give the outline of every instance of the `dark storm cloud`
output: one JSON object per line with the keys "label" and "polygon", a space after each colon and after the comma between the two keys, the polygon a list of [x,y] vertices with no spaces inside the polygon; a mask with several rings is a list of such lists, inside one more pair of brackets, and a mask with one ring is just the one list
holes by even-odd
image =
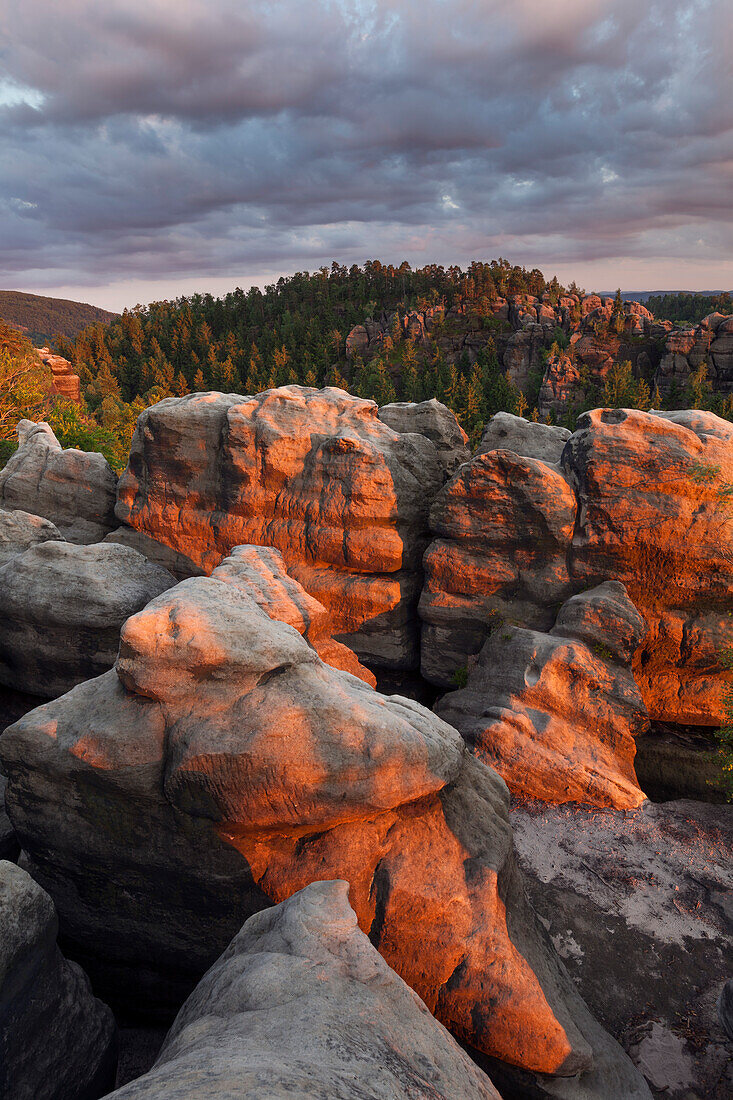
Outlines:
{"label": "dark storm cloud", "polygon": [[617,256],[716,258],[731,243],[733,163],[733,8],[728,0],[424,0],[417,2],[182,0],[64,0],[0,0],[0,223],[4,283],[24,285],[200,274],[288,270],[338,259],[461,260],[502,253],[533,266]]}

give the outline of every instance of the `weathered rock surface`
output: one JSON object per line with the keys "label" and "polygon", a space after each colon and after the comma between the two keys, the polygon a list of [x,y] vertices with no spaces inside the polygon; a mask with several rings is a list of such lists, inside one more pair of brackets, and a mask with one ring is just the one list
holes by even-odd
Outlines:
{"label": "weathered rock surface", "polygon": [[0,506],[7,509],[20,509],[52,521],[67,540],[86,545],[99,540],[115,526],[114,513],[117,479],[103,455],[70,449],[63,450],[48,424],[21,420],[18,425],[19,448],[0,472]]}
{"label": "weathered rock surface", "polygon": [[60,356],[52,353],[48,347],[36,349],[41,360],[51,371],[53,392],[78,404],[81,400],[81,385],[79,376],[73,371],[71,362]]}
{"label": "weathered rock surface", "polygon": [[731,892],[733,885],[733,814],[729,808],[682,801],[656,805],[649,803],[632,812],[530,803],[515,808],[511,815],[518,855],[533,904],[592,1011],[629,1052],[659,1096],[677,1100],[724,1100],[733,1092],[733,1044],[717,1020],[716,1001],[730,968]]}
{"label": "weathered rock surface", "polygon": [[19,846],[13,829],[5,809],[5,791],[7,783],[6,777],[0,773],[0,860],[16,860],[19,854]]}
{"label": "weathered rock surface", "polygon": [[458,1038],[489,1054],[538,1074],[583,1075],[594,1097],[606,1096],[604,1081],[624,1079],[628,1097],[647,1096],[617,1049],[608,1063],[607,1038],[598,1029],[540,935],[513,868],[507,789],[497,775],[470,756],[459,734],[418,704],[399,697],[383,698],[355,677],[325,665],[295,629],[271,619],[244,592],[216,578],[193,578],[158,597],[124,625],[116,669],[25,716],[0,737],[0,764],[8,776],[7,808],[31,868],[57,902],[67,940],[103,990],[139,1008],[179,1002],[252,912],[285,899],[315,879],[344,877],[361,927],[386,959]]}
{"label": "weathered rock surface", "polygon": [[0,570],[0,684],[39,696],[53,697],[69,690],[72,686],[111,668],[118,653],[120,628],[128,617],[175,582],[171,575],[128,547],[104,544],[85,546],[47,540],[10,559]]}
{"label": "weathered rock surface", "polygon": [[485,427],[476,456],[497,450],[509,450],[523,457],[538,459],[550,464],[559,464],[564,447],[571,434],[569,430],[563,427],[533,422],[507,412],[499,412],[492,417]]}
{"label": "weathered rock surface", "polygon": [[514,793],[555,803],[574,802],[631,809],[645,800],[634,771],[635,739],[648,727],[646,709],[631,672],[631,661],[646,628],[620,582],[609,582],[571,598],[562,607],[549,635],[507,625],[497,627],[487,639],[476,663],[469,668],[466,688],[443,696],[435,711],[460,732],[479,758],[496,769]]}
{"label": "weathered rock surface", "polygon": [[391,970],[358,927],[356,915],[349,905],[347,882],[315,882],[277,906],[252,916],[194,991],[178,1015],[152,1071],[113,1094],[115,1100],[171,1100],[184,1094],[205,1096],[213,1100],[283,1100],[294,1097],[318,1100],[400,1100],[411,1095],[439,1100],[501,1100],[489,1080],[430,1013],[413,991]]}
{"label": "weathered rock surface", "polygon": [[425,581],[419,607],[422,620],[422,675],[430,681],[444,687],[455,686],[454,675],[482,646],[493,624],[505,620],[548,631],[554,622],[553,602],[561,602],[574,591],[568,571],[568,554],[577,513],[574,491],[557,466],[507,450],[493,450],[477,456],[461,468],[435,499],[429,516],[434,537],[424,557]]}
{"label": "weathered rock surface", "polygon": [[168,570],[177,581],[191,577],[204,575],[204,571],[186,556],[167,545],[156,540],[142,532],[126,526],[120,526],[105,536],[102,541],[106,543],[115,543],[132,548],[141,554],[154,564]]}
{"label": "weathered rock surface", "polygon": [[120,480],[117,513],[121,521],[182,552],[209,573],[234,546],[244,544],[270,545],[282,553],[289,573],[332,613],[336,634],[368,662],[390,667],[413,667],[418,659],[418,635],[415,610],[422,579],[421,560],[427,540],[427,508],[444,479],[435,444],[423,435],[396,433],[378,418],[377,406],[330,387],[321,391],[291,385],[252,397],[211,393],[164,400],[141,414],[132,445],[129,465]]}
{"label": "weathered rock surface", "polygon": [[415,432],[424,435],[435,444],[439,461],[446,475],[451,476],[460,465],[471,457],[467,436],[456,419],[455,414],[442,403],[433,398],[422,402],[396,402],[379,407],[379,419],[400,434]]}
{"label": "weathered rock surface", "polygon": [[106,1094],[114,1084],[116,1057],[115,1026],[111,1011],[93,997],[87,978],[78,966],[65,960],[56,944],[58,924],[52,901],[24,870],[6,861],[0,861],[0,1095],[8,1100],[93,1100]]}
{"label": "weathered rock surface", "polygon": [[13,511],[0,509],[0,568],[13,557],[34,545],[48,541],[62,541],[63,537],[53,523],[46,519],[18,510]]}
{"label": "weathered rock surface", "polygon": [[331,616],[325,607],[307,593],[298,582],[288,575],[281,554],[272,548],[256,546],[240,546],[233,549],[231,554],[212,572],[212,577],[234,585],[247,594],[273,619],[290,625],[304,637],[325,663],[354,675],[375,688],[376,682],[374,675],[359,662],[355,654],[347,647],[333,639]]}
{"label": "weathered rock surface", "polygon": [[634,673],[651,718],[658,721],[716,726],[720,722],[723,685],[732,678],[721,666],[720,653],[730,641],[730,616],[733,611],[733,426],[713,414],[693,410],[659,415],[629,410],[597,410],[583,415],[563,452],[562,468],[496,450],[476,457],[459,471],[437,497],[430,514],[434,539],[425,554],[425,584],[421,599],[423,676],[441,686],[452,686],[452,677],[478,652],[497,618],[543,632],[552,625],[553,609],[575,592],[608,579],[621,580],[648,627],[647,637],[634,658]]}

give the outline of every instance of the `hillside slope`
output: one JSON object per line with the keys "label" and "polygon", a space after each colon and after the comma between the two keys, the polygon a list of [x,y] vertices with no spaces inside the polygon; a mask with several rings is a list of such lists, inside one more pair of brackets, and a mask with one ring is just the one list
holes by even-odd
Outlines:
{"label": "hillside slope", "polygon": [[46,343],[58,335],[73,338],[90,325],[96,323],[108,324],[118,316],[114,313],[88,304],[64,299],[48,297],[12,290],[0,290],[0,316],[12,326],[17,328],[35,343]]}

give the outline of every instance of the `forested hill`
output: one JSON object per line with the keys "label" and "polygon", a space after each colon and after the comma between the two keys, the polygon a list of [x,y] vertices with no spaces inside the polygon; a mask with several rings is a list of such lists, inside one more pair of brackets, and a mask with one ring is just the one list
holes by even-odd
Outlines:
{"label": "forested hill", "polygon": [[118,315],[95,306],[70,300],[41,296],[18,291],[4,290],[0,292],[0,317],[9,324],[19,329],[35,344],[46,344],[58,335],[73,338],[90,325],[96,323],[106,324],[116,319]]}
{"label": "forested hill", "polygon": [[675,323],[683,322],[698,323],[705,317],[712,313],[730,314],[733,310],[733,300],[729,291],[711,294],[692,292],[670,292],[661,294],[652,294],[646,300],[645,305],[658,319],[671,321]]}

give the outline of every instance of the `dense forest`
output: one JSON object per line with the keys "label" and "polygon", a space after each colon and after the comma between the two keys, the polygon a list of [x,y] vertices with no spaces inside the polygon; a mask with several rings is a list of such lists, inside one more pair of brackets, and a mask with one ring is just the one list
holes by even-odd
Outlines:
{"label": "dense forest", "polygon": [[668,320],[675,323],[686,322],[697,324],[705,317],[714,312],[729,314],[733,311],[733,300],[729,291],[712,295],[690,292],[676,292],[657,295],[651,295],[646,302],[646,306],[655,317],[661,320]]}
{"label": "dense forest", "polygon": [[96,323],[105,324],[115,319],[118,315],[91,305],[63,299],[47,297],[15,291],[0,291],[0,316],[8,325],[18,328],[36,345],[49,343],[58,336],[74,337],[89,325]]}

